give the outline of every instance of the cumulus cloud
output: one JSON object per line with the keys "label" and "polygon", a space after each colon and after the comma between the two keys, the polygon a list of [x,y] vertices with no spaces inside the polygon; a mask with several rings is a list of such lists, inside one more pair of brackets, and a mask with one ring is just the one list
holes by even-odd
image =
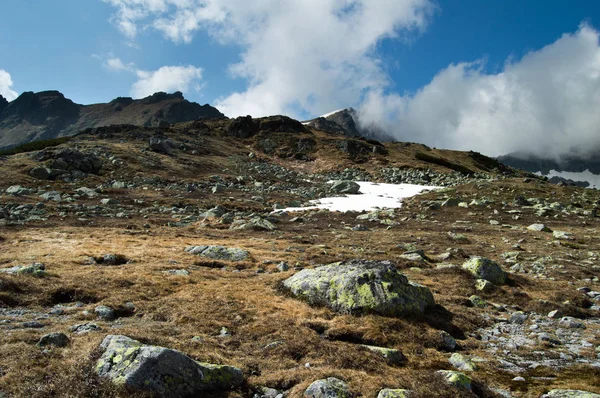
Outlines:
{"label": "cumulus cloud", "polygon": [[413,95],[384,94],[380,91],[370,91],[360,109],[361,124],[381,126],[400,140],[418,141],[437,147],[480,151],[489,155],[500,155],[512,152],[523,152],[560,158],[565,155],[589,156],[600,149],[600,57],[599,32],[588,25],[582,25],[575,33],[565,34],[553,43],[539,50],[530,52],[518,61],[507,61],[500,73],[485,73],[484,61],[454,64],[439,72],[431,82]]}
{"label": "cumulus cloud", "polygon": [[238,44],[243,48],[239,62],[228,67],[232,76],[245,79],[248,83],[246,90],[219,98],[216,105],[228,116],[251,114],[257,116],[280,113],[293,115],[314,114],[355,103],[368,91],[387,86],[388,78],[377,55],[377,45],[384,39],[398,37],[424,28],[433,9],[429,0],[290,0],[283,2],[275,0],[104,0],[118,8],[113,18],[115,23],[123,33],[132,38],[142,29],[150,27],[163,33],[166,38],[178,43],[192,42],[195,33],[200,30],[208,31],[218,42]]}
{"label": "cumulus cloud", "polygon": [[[131,87],[130,94],[136,98],[142,98],[160,91],[169,92],[179,91],[187,93],[191,90],[200,91],[203,69],[192,65],[182,66],[164,66],[154,71],[148,71],[140,69],[133,62],[127,63],[123,62],[120,58],[112,57],[104,60],[104,66],[113,71],[125,71],[134,74],[138,79]],[[101,56],[97,58],[103,59]]]}
{"label": "cumulus cloud", "polygon": [[200,81],[202,77],[202,69],[190,65],[186,66],[164,66],[155,71],[149,71],[137,70],[138,81],[134,83],[131,89],[131,93],[133,97],[139,98],[147,96],[159,91],[172,92],[177,91],[188,92],[192,89],[196,91],[200,89]]}
{"label": "cumulus cloud", "polygon": [[3,97],[9,101],[14,100],[18,96],[17,92],[11,89],[13,82],[11,76],[6,70],[0,69],[0,93]]}

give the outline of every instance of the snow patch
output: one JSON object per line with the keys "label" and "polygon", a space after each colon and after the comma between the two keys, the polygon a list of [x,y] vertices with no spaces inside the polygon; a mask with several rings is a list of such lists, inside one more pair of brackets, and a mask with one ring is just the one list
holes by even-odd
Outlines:
{"label": "snow patch", "polygon": [[417,185],[411,184],[382,184],[370,182],[357,182],[360,186],[360,193],[355,195],[350,195],[318,199],[310,201],[315,206],[303,207],[293,207],[277,210],[274,212],[296,212],[309,210],[324,209],[343,212],[354,211],[358,212],[379,209],[400,208],[402,205],[402,200],[430,190],[442,189],[442,187]]}

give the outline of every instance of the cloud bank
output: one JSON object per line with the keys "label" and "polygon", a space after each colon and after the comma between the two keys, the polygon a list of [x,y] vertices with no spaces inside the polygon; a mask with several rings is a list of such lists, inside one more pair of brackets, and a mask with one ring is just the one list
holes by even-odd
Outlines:
{"label": "cloud bank", "polygon": [[10,88],[14,85],[13,84],[12,79],[10,74],[6,71],[0,68],[0,93],[3,97],[9,101],[11,101],[17,98],[18,93]]}
{"label": "cloud bank", "polygon": [[169,92],[180,91],[185,93],[191,90],[199,91],[201,87],[202,69],[191,65],[183,66],[164,66],[154,71],[147,71],[138,69],[134,63],[124,63],[120,58],[109,58],[103,63],[107,68],[114,71],[125,71],[130,72],[136,75],[138,79],[132,86],[130,92],[131,96],[135,98],[140,98],[148,96],[160,91]]}
{"label": "cloud bank", "polygon": [[564,35],[553,43],[537,51],[530,52],[517,62],[507,61],[501,72],[493,74],[484,72],[484,61],[453,64],[438,73],[431,82],[413,95],[384,94],[380,91],[371,91],[360,107],[361,123],[381,126],[399,140],[418,141],[441,148],[472,149],[491,155],[499,155],[517,151],[556,157],[571,155],[587,156],[600,150],[600,57],[599,32],[588,25],[582,25],[576,33]]}
{"label": "cloud bank", "polygon": [[389,79],[377,54],[377,44],[386,38],[404,37],[411,32],[417,32],[425,27],[433,8],[429,0],[288,0],[284,2],[276,0],[104,0],[117,8],[113,21],[118,28],[132,40],[143,29],[157,29],[167,38],[177,43],[189,43],[198,30],[208,31],[216,41],[223,43],[234,43],[243,47],[239,62],[228,68],[232,76],[245,79],[248,83],[247,90],[220,97],[215,105],[228,116],[247,115],[259,116],[282,113],[294,116],[322,113],[326,110],[347,106],[350,101],[356,101],[367,91],[387,86]]}

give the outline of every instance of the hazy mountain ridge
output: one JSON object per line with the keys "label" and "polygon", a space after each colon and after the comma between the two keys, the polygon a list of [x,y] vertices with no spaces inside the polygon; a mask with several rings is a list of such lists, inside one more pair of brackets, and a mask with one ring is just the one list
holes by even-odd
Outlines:
{"label": "hazy mountain ridge", "polygon": [[366,126],[361,124],[359,114],[356,110],[350,107],[321,116],[304,122],[308,126],[331,133],[342,134],[349,137],[362,137],[370,139],[374,139],[387,142],[395,141],[392,137],[380,128],[375,126]]}
{"label": "hazy mountain ridge", "polygon": [[87,128],[106,126],[116,124],[129,124],[151,127],[206,118],[221,118],[226,117],[215,108],[207,104],[202,105],[186,100],[180,91],[170,94],[159,92],[145,98],[137,100],[127,97],[119,97],[107,103],[85,105],[77,104],[58,91],[45,91],[37,93],[25,92],[13,101],[9,102],[0,97],[0,150],[35,141],[72,135]]}

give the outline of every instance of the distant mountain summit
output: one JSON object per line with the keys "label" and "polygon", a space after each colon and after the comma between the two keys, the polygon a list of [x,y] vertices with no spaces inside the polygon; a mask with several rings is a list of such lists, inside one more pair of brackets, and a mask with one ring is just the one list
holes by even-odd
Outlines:
{"label": "distant mountain summit", "polygon": [[57,91],[25,92],[10,103],[0,95],[0,149],[5,149],[34,141],[54,138],[72,135],[87,128],[106,126],[116,124],[128,124],[151,127],[155,127],[206,118],[225,118],[222,113],[208,104],[202,105],[186,100],[181,92],[171,94],[159,92],[145,98],[137,100],[127,97],[119,97],[107,103],[84,105],[77,104]]}
{"label": "distant mountain summit", "polygon": [[393,141],[393,138],[379,128],[372,126],[368,127],[362,126],[359,122],[359,116],[357,111],[352,108],[346,108],[329,113],[303,123],[306,125],[324,131],[336,134],[342,134],[349,137],[361,137],[383,141]]}

